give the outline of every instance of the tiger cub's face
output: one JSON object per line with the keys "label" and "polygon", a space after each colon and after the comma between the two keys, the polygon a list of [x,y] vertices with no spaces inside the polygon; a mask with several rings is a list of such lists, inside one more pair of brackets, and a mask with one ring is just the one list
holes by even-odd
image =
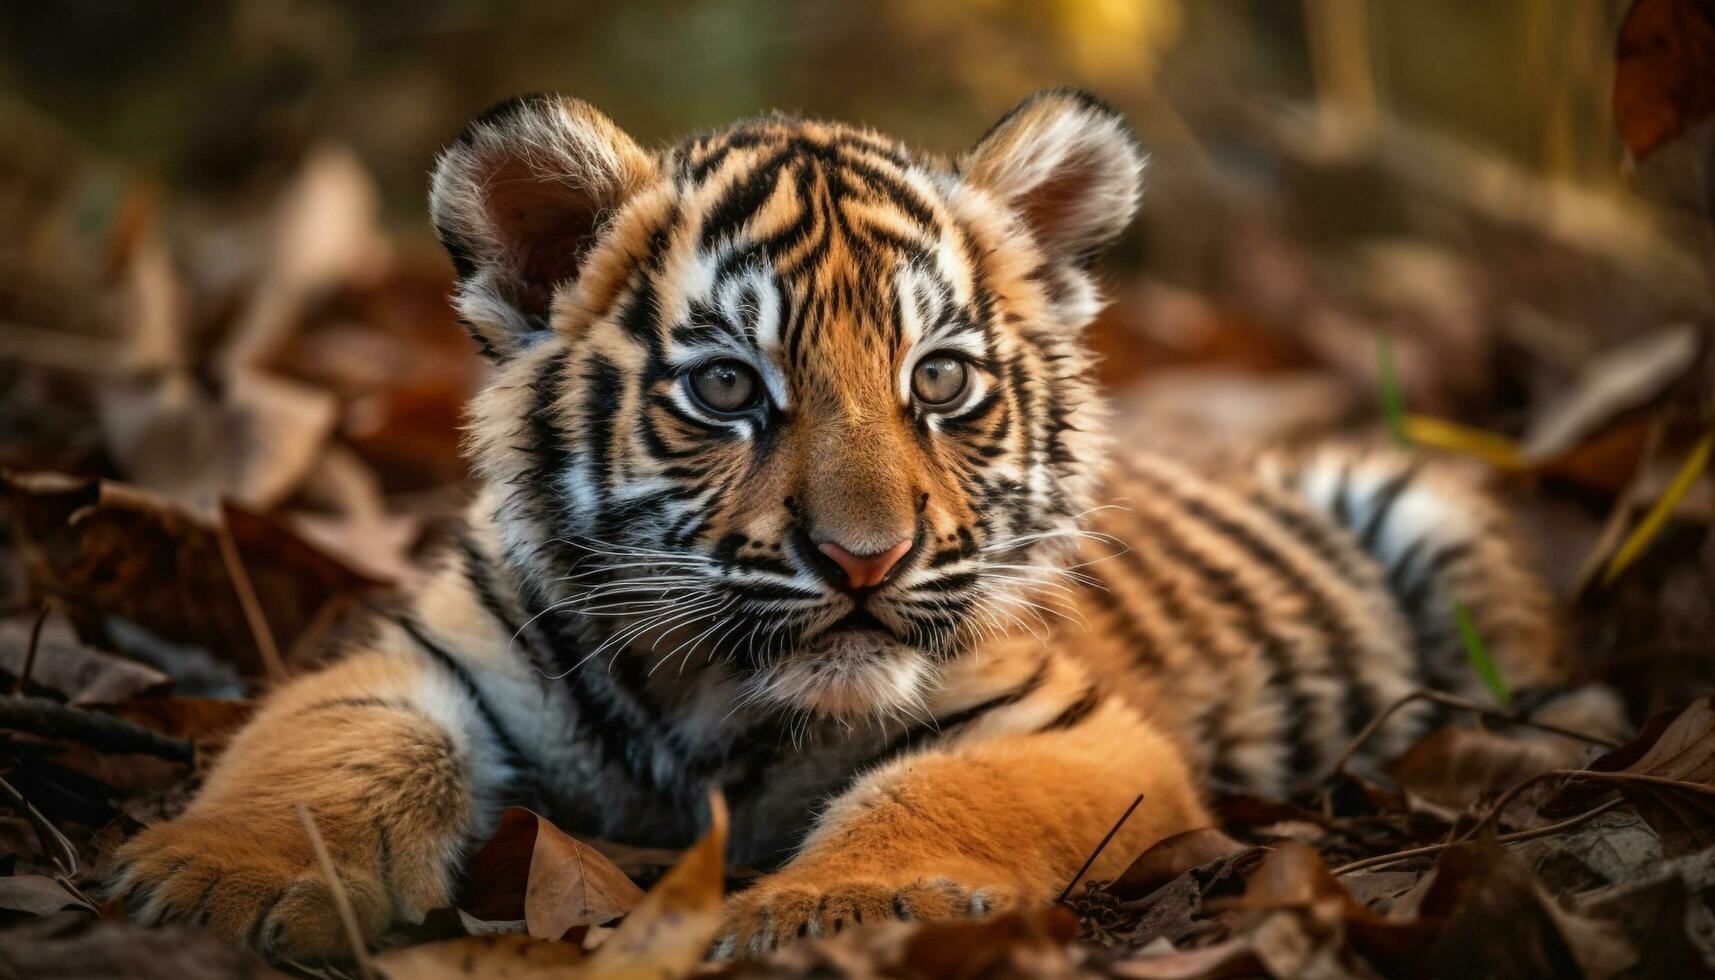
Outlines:
{"label": "tiger cub's face", "polygon": [[541,601],[587,614],[584,656],[643,657],[650,670],[728,670],[758,699],[796,710],[838,715],[909,710],[946,661],[984,634],[1034,620],[1093,494],[1102,455],[1100,413],[1079,331],[1098,309],[1085,261],[1128,223],[1138,199],[1142,159],[1121,118],[1086,95],[1052,91],[1025,102],[953,163],[918,154],[869,130],[770,116],[649,153],[584,102],[541,96],[501,105],[479,119],[439,159],[430,208],[460,275],[458,306],[497,372],[473,411],[472,444],[507,550]]}

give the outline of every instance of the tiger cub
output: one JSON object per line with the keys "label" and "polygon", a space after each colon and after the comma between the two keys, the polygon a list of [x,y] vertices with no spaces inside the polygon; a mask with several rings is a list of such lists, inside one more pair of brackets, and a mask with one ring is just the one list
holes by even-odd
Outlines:
{"label": "tiger cub", "polygon": [[[1100,306],[1088,259],[1127,226],[1139,200],[1144,158],[1122,118],[1090,95],[1056,89],[1026,100],[953,161],[924,155],[869,130],[773,115],[647,151],[586,103],[553,96],[508,101],[476,119],[437,160],[430,211],[458,274],[457,305],[493,372],[469,413],[469,449],[482,487],[430,586],[334,665],[274,690],[180,818],[151,827],[124,846],[116,886],[142,920],[193,920],[275,955],[310,959],[344,949],[338,918],[293,806],[311,809],[366,935],[451,902],[463,858],[510,801],[530,804],[577,831],[641,845],[683,846],[699,832],[708,786],[721,786],[733,812],[730,860],[772,872],[729,900],[718,952],[739,955],[878,918],[976,916],[1055,896],[1137,795],[1144,801],[1088,874],[1108,877],[1153,840],[1209,824],[1208,787],[1281,795],[1314,781],[1365,722],[1416,686],[1471,687],[1452,623],[1462,603],[1516,685],[1549,685],[1558,677],[1544,588],[1521,564],[1497,506],[1457,475],[1400,455],[1331,448],[1202,473],[1134,453],[1112,469],[1082,330]],[[1428,722],[1422,706],[1397,713],[1369,745],[1377,757],[1396,752]]]}

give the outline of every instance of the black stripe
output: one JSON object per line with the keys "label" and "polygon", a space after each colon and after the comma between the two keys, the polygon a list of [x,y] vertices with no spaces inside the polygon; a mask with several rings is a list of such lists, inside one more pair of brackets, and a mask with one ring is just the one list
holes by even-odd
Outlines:
{"label": "black stripe", "polygon": [[[1234,570],[1212,562],[1173,530],[1176,520],[1159,520],[1152,525],[1152,538],[1171,562],[1189,570],[1204,581],[1212,597],[1239,615],[1241,633],[1257,641],[1260,658],[1268,668],[1267,684],[1274,692],[1282,713],[1281,740],[1287,745],[1289,776],[1306,777],[1321,768],[1324,747],[1318,746],[1309,738],[1308,725],[1312,699],[1295,683],[1301,671],[1280,639],[1269,627],[1255,598],[1244,587]],[[1280,785],[1253,788],[1276,792]]]}
{"label": "black stripe", "polygon": [[1057,716],[1037,731],[1044,733],[1072,728],[1087,718],[1101,702],[1103,697],[1098,685],[1091,683],[1078,699],[1071,703]]}
{"label": "black stripe", "polygon": [[1378,536],[1385,527],[1387,519],[1399,498],[1416,476],[1419,467],[1413,463],[1385,483],[1372,497],[1372,510],[1363,527],[1358,533],[1360,541],[1366,551],[1374,552]]}
{"label": "black stripe", "polygon": [[1138,617],[1121,603],[1112,590],[1112,583],[1097,569],[1092,567],[1086,573],[1097,581],[1085,591],[1087,595],[1115,621],[1130,649],[1134,663],[1144,669],[1159,673],[1166,665],[1155,638],[1150,635]]}
{"label": "black stripe", "polygon": [[513,638],[519,638],[523,632],[521,625],[515,622],[494,588],[492,572],[487,559],[479,550],[466,529],[458,534],[457,543],[464,560],[465,574],[485,611]]}
{"label": "black stripe", "polygon": [[1342,699],[1339,705],[1343,730],[1348,738],[1384,708],[1377,694],[1363,680],[1358,667],[1359,656],[1354,629],[1341,613],[1337,603],[1312,581],[1300,575],[1289,558],[1231,516],[1216,512],[1210,504],[1187,494],[1173,481],[1153,473],[1138,471],[1140,477],[1176,501],[1186,513],[1225,537],[1283,582],[1296,590],[1307,603],[1311,622],[1329,638],[1328,653],[1339,679],[1348,681],[1353,696]]}
{"label": "black stripe", "polygon": [[394,620],[406,634],[426,653],[443,667],[467,692],[483,721],[508,758],[509,763],[527,772],[532,769],[517,742],[510,734],[489,705],[467,669],[445,648],[433,640],[407,615],[399,615]]}
{"label": "black stripe", "polygon": [[[1147,530],[1138,530],[1134,536],[1140,545],[1120,551],[1119,560],[1139,578],[1145,591],[1160,603],[1164,622],[1174,626],[1181,642],[1175,645],[1179,648],[1198,652],[1215,650],[1217,644],[1207,621],[1193,614],[1178,580],[1162,573],[1145,553],[1145,543],[1149,541]],[[1238,742],[1225,718],[1231,709],[1230,701],[1214,700],[1201,705],[1192,723],[1197,730],[1196,742],[1209,747],[1211,775],[1234,772],[1228,761]],[[1236,788],[1244,785],[1244,779],[1232,778],[1222,784]],[[1163,672],[1163,679],[1172,678],[1173,672]]]}

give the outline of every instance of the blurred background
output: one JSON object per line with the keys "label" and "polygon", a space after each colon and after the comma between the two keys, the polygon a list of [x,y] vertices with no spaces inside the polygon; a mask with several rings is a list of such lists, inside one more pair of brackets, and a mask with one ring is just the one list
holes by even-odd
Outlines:
{"label": "blurred background", "polygon": [[[10,542],[0,537],[0,595],[19,611],[52,594],[85,639],[121,647],[156,640],[227,650],[238,676],[261,676],[315,645],[348,592],[408,585],[465,494],[457,437],[460,407],[484,371],[445,304],[452,274],[425,221],[425,178],[437,148],[487,105],[518,92],[561,91],[590,100],[648,145],[773,109],[863,122],[937,153],[956,154],[1032,90],[1065,83],[1090,88],[1127,113],[1153,157],[1145,213],[1104,265],[1114,304],[1093,330],[1126,445],[1198,449],[1365,429],[1472,459],[1511,487],[1542,545],[1588,673],[1617,681],[1641,711],[1714,681],[1715,534],[1709,456],[1711,267],[1709,154],[1715,32],[1701,0],[1148,0],[753,0],[627,3],[262,0],[160,4],[82,1],[0,7],[0,466],[113,481],[104,489],[12,479]],[[133,509],[101,547],[70,525],[81,507]],[[160,532],[146,554],[138,525]]]}

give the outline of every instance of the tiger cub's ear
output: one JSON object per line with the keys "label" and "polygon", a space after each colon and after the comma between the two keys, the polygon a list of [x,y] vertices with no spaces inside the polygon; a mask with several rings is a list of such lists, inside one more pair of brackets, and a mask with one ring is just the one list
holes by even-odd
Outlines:
{"label": "tiger cub's ear", "polygon": [[458,307],[474,335],[489,356],[504,360],[546,329],[556,288],[577,277],[580,264],[598,235],[601,221],[656,176],[656,161],[604,115],[582,101],[565,97],[536,95],[500,103],[472,121],[458,139],[441,152],[431,179],[430,210],[436,232],[451,256],[458,276]]}
{"label": "tiger cub's ear", "polygon": [[1013,208],[1050,259],[1081,264],[1124,229],[1136,211],[1141,192],[1145,158],[1122,115],[1092,95],[1071,89],[1053,89],[1032,96],[1007,113],[973,148],[958,159],[958,169],[968,183],[985,190]]}

